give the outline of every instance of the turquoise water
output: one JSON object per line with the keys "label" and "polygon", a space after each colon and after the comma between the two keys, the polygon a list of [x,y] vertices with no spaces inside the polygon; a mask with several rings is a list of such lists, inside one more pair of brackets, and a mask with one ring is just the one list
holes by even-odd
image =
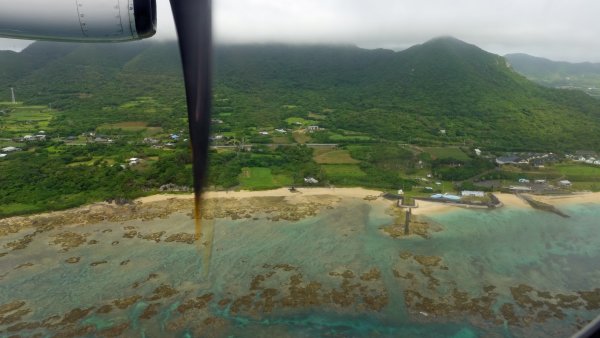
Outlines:
{"label": "turquoise water", "polygon": [[[176,214],[164,219],[144,222],[106,223],[68,228],[72,231],[88,234],[86,240],[97,240],[96,244],[85,244],[64,252],[51,243],[58,230],[38,235],[27,249],[12,251],[0,259],[1,274],[0,305],[22,300],[30,311],[14,320],[0,324],[0,330],[28,335],[72,332],[86,336],[101,336],[122,325],[121,336],[165,336],[313,337],[317,336],[462,337],[494,336],[503,337],[567,336],[600,312],[589,300],[600,285],[600,221],[600,207],[596,205],[573,205],[562,208],[571,218],[566,219],[553,214],[527,209],[505,209],[489,211],[459,209],[427,218],[443,228],[428,239],[417,237],[393,240],[379,229],[393,221],[385,212],[386,206],[350,199],[335,208],[297,222],[256,219],[215,221],[215,241],[209,275],[204,274],[203,252],[195,245],[163,241],[171,233],[192,232],[193,224],[187,215]],[[166,230],[160,243],[139,238],[124,239],[125,226],[132,226],[142,232]],[[440,260],[428,266],[418,260],[426,255]],[[513,306],[516,320],[502,312],[509,305]],[[118,306],[120,300],[137,296],[127,305]],[[74,265],[64,261],[70,257],[81,257]],[[157,291],[162,286],[171,291],[164,293]],[[2,247],[11,238],[0,241]]]}

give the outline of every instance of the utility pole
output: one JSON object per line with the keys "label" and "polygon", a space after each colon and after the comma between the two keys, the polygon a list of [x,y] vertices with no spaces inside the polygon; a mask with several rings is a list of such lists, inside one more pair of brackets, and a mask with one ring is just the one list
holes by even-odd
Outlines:
{"label": "utility pole", "polygon": [[12,104],[15,104],[16,102],[15,96],[14,89],[12,86],[11,88]]}

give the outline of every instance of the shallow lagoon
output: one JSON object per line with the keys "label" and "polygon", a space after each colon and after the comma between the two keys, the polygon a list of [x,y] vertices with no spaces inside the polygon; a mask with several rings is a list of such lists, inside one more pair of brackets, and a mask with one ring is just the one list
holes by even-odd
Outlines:
{"label": "shallow lagoon", "polygon": [[[597,263],[600,258],[600,207],[591,204],[566,206],[562,209],[573,217],[567,219],[537,210],[507,208],[489,211],[459,209],[429,216],[428,221],[437,223],[443,229],[427,239],[416,237],[393,240],[379,229],[391,223],[386,204],[355,199],[345,199],[331,208],[322,208],[316,215],[296,221],[272,221],[268,214],[236,220],[218,218],[215,223],[215,240],[209,273],[205,274],[204,251],[186,237],[172,236],[193,232],[193,222],[186,213],[175,213],[164,219],[106,222],[57,228],[36,235],[26,248],[12,251],[1,257],[0,329],[6,333],[105,336],[311,336],[371,336],[458,337],[497,336],[501,337],[568,336],[600,312],[600,270]],[[84,236],[71,247],[63,247],[65,233]],[[29,233],[24,231],[0,239],[1,247]]]}

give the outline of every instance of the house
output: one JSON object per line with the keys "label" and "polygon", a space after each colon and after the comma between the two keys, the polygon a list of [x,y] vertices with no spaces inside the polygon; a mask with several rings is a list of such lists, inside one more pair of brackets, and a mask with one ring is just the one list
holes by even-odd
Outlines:
{"label": "house", "polygon": [[7,156],[7,154],[1,153],[0,154],[0,158],[3,158]]}
{"label": "house", "polygon": [[446,130],[444,129],[443,129],[439,130],[439,131],[441,135],[446,135]]}
{"label": "house", "polygon": [[530,180],[529,179],[521,178],[517,181],[520,183],[530,183]]}
{"label": "house", "polygon": [[481,156],[482,152],[480,149],[474,149],[474,151],[476,155],[477,156]]}
{"label": "house", "polygon": [[261,131],[260,133],[259,131],[259,134],[265,136],[269,135],[269,133],[265,131]]}
{"label": "house", "polygon": [[306,177],[308,178],[304,178],[305,183],[311,184],[315,184],[319,183],[319,181],[312,177]]}
{"label": "house", "polygon": [[478,197],[482,198],[485,197],[485,192],[481,191],[462,191],[461,194],[461,196],[466,197]]}
{"label": "house", "polygon": [[321,130],[320,129],[320,127],[316,125],[311,125],[313,126],[308,126],[307,129],[309,132],[313,132]]}
{"label": "house", "polygon": [[547,181],[543,179],[537,179],[539,180],[535,180],[534,183],[537,184],[545,184]]}
{"label": "house", "polygon": [[160,140],[153,138],[145,137],[147,138],[144,138],[143,142],[146,144],[150,144],[152,145],[160,143]]}
{"label": "house", "polygon": [[101,136],[99,136],[94,138],[94,142],[101,143],[107,143],[112,140],[110,140]]}
{"label": "house", "polygon": [[137,158],[130,158],[128,161],[130,166],[136,165],[140,163],[141,161],[141,159]]}
{"label": "house", "polygon": [[283,129],[276,129],[276,131],[283,134],[287,133],[287,131]]}
{"label": "house", "polygon": [[19,151],[22,149],[16,147],[10,146],[8,147],[6,147],[1,149],[3,153],[7,153]]}
{"label": "house", "polygon": [[170,139],[174,141],[178,141],[180,138],[180,136],[176,134],[171,134],[170,137]]}
{"label": "house", "polygon": [[571,187],[572,185],[572,183],[568,180],[561,180],[560,182],[559,180],[559,185],[563,187]]}
{"label": "house", "polygon": [[511,164],[518,164],[520,160],[521,159],[517,156],[502,156],[504,157],[500,157],[496,158],[496,163],[500,165]]}

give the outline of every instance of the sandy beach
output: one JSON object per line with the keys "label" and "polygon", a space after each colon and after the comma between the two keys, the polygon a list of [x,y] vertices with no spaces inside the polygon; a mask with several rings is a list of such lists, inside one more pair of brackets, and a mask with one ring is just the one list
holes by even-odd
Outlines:
{"label": "sandy beach", "polygon": [[[0,236],[7,233],[14,233],[20,229],[45,224],[55,225],[68,224],[91,224],[102,220],[119,221],[139,218],[144,219],[151,219],[159,217],[165,217],[175,212],[192,212],[194,194],[158,194],[137,199],[131,204],[121,206],[104,202],[100,202],[62,211],[55,211],[33,215],[15,216],[0,220]],[[374,203],[384,203],[391,206],[394,202],[381,198],[381,191],[358,188],[300,188],[294,193],[285,188],[262,191],[207,191],[204,196],[208,201],[215,200],[222,204],[221,210],[227,210],[234,214],[246,214],[260,210],[280,207],[284,204],[290,206],[310,205],[317,206],[333,205],[342,198],[353,198],[364,199]],[[557,206],[569,204],[595,203],[600,204],[600,193],[576,193],[571,195],[549,196],[530,196],[535,200]],[[413,215],[428,215],[450,211],[462,206],[424,201],[418,201],[419,207],[413,209]],[[532,208],[525,200],[513,194],[495,193],[504,206],[527,209]]]}
{"label": "sandy beach", "polygon": [[561,205],[570,204],[596,203],[600,204],[600,193],[586,192],[582,192],[578,193],[575,193],[571,195],[544,196],[535,195],[533,198],[542,202],[557,206]]}
{"label": "sandy beach", "polygon": [[[267,197],[298,197],[305,196],[332,195],[341,197],[364,198],[368,196],[372,196],[376,197],[381,195],[382,191],[363,189],[365,188],[298,188],[296,192],[291,192],[286,188],[280,188],[280,189],[257,191],[209,191],[204,194],[204,198],[210,199],[217,198],[240,198]],[[172,199],[190,199],[194,198],[194,194],[158,194],[137,199],[136,202],[146,203],[157,202]]]}
{"label": "sandy beach", "polygon": [[457,206],[451,205],[443,203],[439,203],[419,200],[417,203],[418,207],[412,209],[412,213],[417,216],[424,215],[430,215],[436,213],[442,213],[459,207]]}

